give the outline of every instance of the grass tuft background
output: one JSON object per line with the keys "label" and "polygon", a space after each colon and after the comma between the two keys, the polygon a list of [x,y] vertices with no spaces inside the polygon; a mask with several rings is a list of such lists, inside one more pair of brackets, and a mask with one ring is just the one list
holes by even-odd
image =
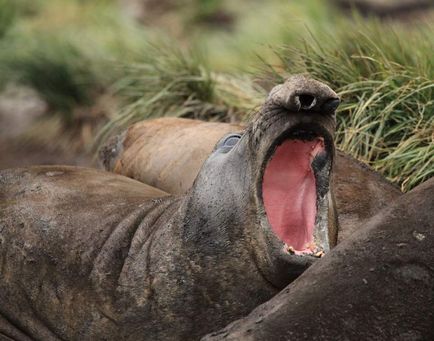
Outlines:
{"label": "grass tuft background", "polygon": [[[89,1],[71,0],[32,1],[26,0],[0,0],[0,90],[5,90],[12,85],[32,87],[48,106],[41,127],[55,127],[56,131],[48,136],[67,136],[69,143],[80,146],[76,150],[89,150],[92,143],[99,144],[112,134],[139,120],[163,116],[177,116],[219,121],[245,121],[260,105],[271,86],[281,81],[290,74],[307,73],[333,87],[344,100],[338,111],[337,146],[378,170],[406,191],[434,175],[434,58],[434,27],[432,14],[417,14],[416,21],[408,18],[397,20],[363,17],[356,12],[344,12],[335,6],[336,1],[248,1],[184,0],[138,1],[132,15],[125,4],[132,1],[98,0]],[[39,140],[46,141],[45,135],[42,128]]]}

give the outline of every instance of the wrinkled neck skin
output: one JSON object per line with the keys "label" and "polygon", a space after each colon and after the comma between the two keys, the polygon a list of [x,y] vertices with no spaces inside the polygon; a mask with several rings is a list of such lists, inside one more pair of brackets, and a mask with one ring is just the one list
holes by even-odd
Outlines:
{"label": "wrinkled neck skin", "polygon": [[[210,272],[204,271],[203,276],[229,277],[239,278],[232,291],[243,290],[248,281],[269,292],[277,292],[296,278],[317,259],[313,257],[293,255],[284,250],[284,243],[273,233],[266,215],[262,198],[262,180],[266,158],[271,146],[277,138],[296,124],[312,125],[319,121],[332,135],[335,125],[334,117],[327,118],[322,115],[313,113],[308,116],[300,114],[281,115],[281,110],[265,105],[261,111],[234,148],[227,153],[215,151],[205,163],[189,193],[189,199],[185,206],[187,219],[182,240],[189,245],[185,249],[195,250],[191,256]],[[333,140],[326,140],[331,156],[323,170],[315,175],[326,180],[322,182],[328,184],[317,189],[317,211],[315,237],[322,237],[324,250],[328,250],[330,246],[328,232],[329,189],[328,182],[331,172],[333,156]]]}
{"label": "wrinkled neck skin", "polygon": [[[274,88],[262,109],[237,142],[218,146],[205,162],[189,192],[179,197],[162,196],[151,200],[133,193],[123,198],[128,187],[121,182],[104,194],[91,192],[78,198],[95,206],[73,205],[77,193],[68,191],[72,181],[81,181],[69,174],[65,181],[43,179],[44,188],[61,188],[60,201],[48,191],[34,194],[41,199],[47,199],[49,217],[56,215],[51,224],[40,214],[46,211],[26,192],[24,198],[31,204],[29,224],[16,225],[15,218],[23,219],[20,205],[11,204],[11,216],[5,221],[12,229],[8,245],[12,245],[26,228],[38,237],[35,256],[38,266],[25,260],[27,253],[22,253],[20,248],[5,248],[17,254],[15,264],[28,264],[14,268],[12,282],[1,281],[12,295],[0,289],[0,302],[10,298],[18,301],[0,305],[0,323],[4,315],[36,326],[39,331],[54,330],[65,339],[93,340],[102,338],[128,340],[194,340],[247,314],[258,305],[268,300],[305,270],[316,258],[297,245],[294,249],[303,255],[286,251],[284,239],[291,243],[306,239],[281,236],[282,227],[292,226],[278,223],[272,226],[267,216],[277,211],[277,216],[293,223],[292,214],[300,216],[290,196],[281,201],[284,205],[269,207],[263,198],[265,171],[278,160],[277,166],[288,165],[290,178],[283,188],[299,199],[300,175],[293,166],[303,166],[304,171],[315,173],[315,182],[309,177],[309,198],[314,183],[316,202],[307,204],[308,221],[316,220],[314,228],[301,225],[301,234],[307,234],[326,252],[330,246],[327,221],[329,179],[333,156],[333,133],[335,125],[336,94],[325,85],[299,76]],[[27,192],[33,192],[35,173],[27,178],[19,175]],[[281,162],[277,154],[280,146],[291,153]],[[122,192],[111,201],[104,197],[114,190]],[[293,151],[295,143],[301,146],[304,155],[300,164],[299,151]],[[33,281],[28,285],[16,285],[22,278]],[[321,152],[327,151],[325,158],[315,152],[319,145]],[[71,208],[81,213],[72,219]],[[279,190],[279,183],[272,188],[272,195]],[[13,186],[10,195],[19,198]],[[305,151],[312,147],[315,157]],[[41,336],[36,339],[58,340]],[[63,199],[68,204],[63,212]],[[97,216],[89,213],[94,208]],[[88,228],[89,221],[96,225]],[[5,308],[15,311],[4,313]],[[113,208],[113,215],[107,213]]]}
{"label": "wrinkled neck skin", "polygon": [[[160,319],[166,321],[181,339],[194,339],[219,328],[247,314],[258,305],[268,300],[307,269],[317,258],[310,255],[291,254],[285,248],[285,243],[273,232],[265,211],[262,195],[264,169],[269,165],[270,156],[287,134],[304,126],[324,133],[324,144],[329,156],[315,176],[320,185],[316,186],[316,221],[313,235],[325,252],[329,249],[327,210],[328,206],[329,179],[333,157],[333,133],[335,125],[334,115],[325,115],[319,112],[295,113],[283,110],[267,102],[237,143],[229,148],[216,148],[203,165],[192,187],[186,195],[181,198],[176,212],[171,216],[170,223],[157,231],[154,244],[156,248],[151,253],[154,275],[152,279],[154,300]],[[170,332],[162,330],[162,335]]]}
{"label": "wrinkled neck skin", "polygon": [[[159,298],[161,317],[175,316],[177,325],[172,327],[184,330],[186,339],[193,339],[245,315],[260,304],[268,300],[297,277],[317,259],[302,246],[297,245],[292,254],[285,246],[286,241],[296,244],[300,241],[310,241],[326,252],[330,247],[327,213],[328,205],[329,179],[333,160],[333,134],[335,127],[335,111],[338,99],[336,94],[323,84],[300,77],[296,77],[273,89],[263,107],[237,142],[222,139],[203,165],[191,189],[181,200],[177,213],[172,216],[171,223],[158,233],[164,237],[155,242],[159,247],[152,254],[155,260],[156,277],[151,282],[163,284],[154,291]],[[279,185],[268,187],[264,184],[265,172],[273,163],[273,159],[284,168],[282,172],[273,173],[272,180],[283,176],[284,192],[288,189],[291,195],[272,203],[272,207],[264,205],[263,188],[271,188],[272,196],[279,191]],[[302,211],[309,216],[305,221],[300,215],[294,202],[301,197],[304,204],[306,199],[299,195],[301,173],[296,170],[299,165],[307,174],[310,200]],[[297,232],[310,238],[281,236],[282,227],[291,235],[292,214],[303,222],[308,221],[311,225],[301,225]],[[282,161],[277,152],[281,145],[285,149],[288,144],[289,153]],[[269,220],[270,212],[273,218],[282,218],[283,224],[271,225]],[[285,184],[285,165],[288,165],[290,179]],[[294,148],[295,143],[301,146],[303,157]],[[167,313],[162,310],[166,306],[170,306]],[[271,199],[280,198],[279,194]],[[292,183],[296,188],[293,192]]]}

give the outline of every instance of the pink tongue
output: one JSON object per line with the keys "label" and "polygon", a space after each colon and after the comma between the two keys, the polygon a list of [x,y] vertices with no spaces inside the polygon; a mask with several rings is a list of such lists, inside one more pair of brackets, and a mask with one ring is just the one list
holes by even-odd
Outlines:
{"label": "pink tongue", "polygon": [[311,166],[311,162],[315,155],[324,149],[323,140],[318,138],[312,141],[288,140],[278,147],[266,168],[263,179],[263,199],[267,217],[274,233],[284,242],[296,251],[307,252],[313,243],[313,231],[316,215],[316,189],[315,178]]}

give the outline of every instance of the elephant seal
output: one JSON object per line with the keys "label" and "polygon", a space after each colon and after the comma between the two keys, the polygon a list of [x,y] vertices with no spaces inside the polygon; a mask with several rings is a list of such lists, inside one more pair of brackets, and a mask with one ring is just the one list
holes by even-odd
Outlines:
{"label": "elephant seal", "polygon": [[[101,148],[99,158],[105,169],[120,174],[133,178],[161,189],[169,193],[180,194],[185,193],[191,186],[202,164],[211,153],[219,140],[232,135],[241,134],[245,131],[246,127],[242,125],[201,121],[197,120],[178,118],[160,118],[140,122],[133,125],[120,135],[114,137]],[[374,215],[403,193],[397,187],[392,184],[381,175],[359,161],[341,151],[337,151],[332,179],[333,204],[337,212],[339,224],[338,242],[342,241],[353,233],[357,229],[362,228],[367,219]]]}
{"label": "elephant seal", "polygon": [[268,98],[242,136],[223,139],[204,163],[191,188],[185,195],[173,196],[128,178],[100,171],[58,166],[5,170],[0,173],[0,335],[15,339],[74,340],[194,340],[239,318],[270,298],[298,276],[333,245],[335,231],[327,221],[329,181],[334,154],[333,135],[335,127],[335,110],[339,102],[337,95],[326,85],[302,76],[294,76],[284,83],[273,88]]}
{"label": "elephant seal", "polygon": [[266,303],[258,307],[246,317],[231,324],[222,330],[204,337],[202,341],[233,340],[389,340],[434,340],[434,234],[434,177],[401,197],[392,204],[370,219],[365,229],[354,234],[335,248],[323,259],[314,265],[285,289]]}
{"label": "elephant seal", "polygon": [[235,340],[337,340],[434,340],[434,332],[434,177],[401,197],[369,220],[366,227],[343,242],[286,288],[266,303],[258,307],[246,317],[231,324],[222,330],[203,338],[202,341]]}

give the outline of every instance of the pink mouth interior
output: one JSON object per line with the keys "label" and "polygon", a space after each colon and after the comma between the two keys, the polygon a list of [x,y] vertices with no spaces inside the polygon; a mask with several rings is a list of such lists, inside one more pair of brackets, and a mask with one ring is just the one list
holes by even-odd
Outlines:
{"label": "pink mouth interior", "polygon": [[313,231],[316,217],[316,184],[311,162],[316,155],[324,150],[324,143],[322,137],[311,141],[293,140],[287,140],[278,147],[266,167],[263,178],[263,199],[266,212],[269,222],[274,233],[297,253],[312,253],[314,249]]}

